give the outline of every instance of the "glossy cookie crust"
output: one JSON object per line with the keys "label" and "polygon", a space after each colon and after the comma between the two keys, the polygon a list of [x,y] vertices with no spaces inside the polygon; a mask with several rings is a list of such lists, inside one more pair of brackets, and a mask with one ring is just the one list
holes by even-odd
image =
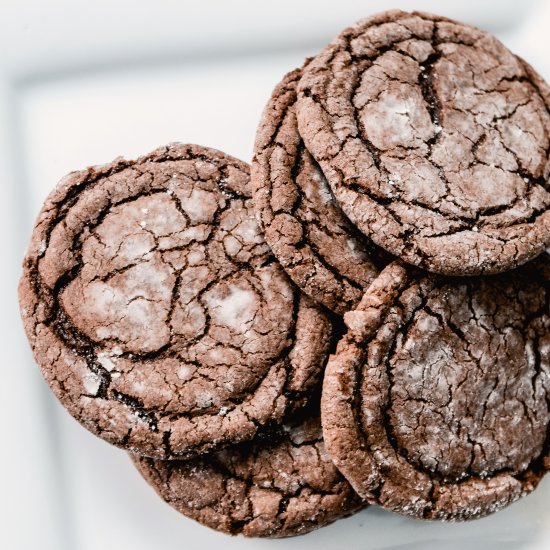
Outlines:
{"label": "glossy cookie crust", "polygon": [[550,94],[548,86],[529,65],[506,49],[496,38],[470,26],[429,14],[389,11],[359,22],[346,30],[304,69],[298,88],[297,115],[300,133],[308,150],[319,163],[342,210],[361,231],[380,246],[404,260],[434,272],[450,275],[471,275],[503,272],[531,260],[550,245]]}
{"label": "glossy cookie crust", "polygon": [[546,255],[513,272],[491,277],[451,279],[429,274],[397,261],[389,265],[370,287],[358,308],[344,316],[349,330],[329,362],[324,380],[322,404],[323,432],[328,451],[338,467],[362,497],[397,512],[419,518],[459,520],[473,519],[495,512],[534,489],[549,466],[550,318],[550,257]]}
{"label": "glossy cookie crust", "polygon": [[298,69],[286,75],[274,91],[264,111],[257,135],[251,173],[255,205],[266,240],[288,274],[298,286],[314,299],[338,314],[344,314],[359,302],[366,288],[387,262],[385,254],[353,226],[340,209],[319,166],[308,152],[298,132],[295,107],[297,97],[296,88],[303,70]]}
{"label": "glossy cookie crust", "polygon": [[286,411],[304,404],[320,375],[327,353],[332,327],[327,317],[290,282],[268,248],[257,226],[250,198],[248,165],[217,151],[197,146],[173,144],[134,161],[119,160],[67,176],[49,196],[37,220],[20,284],[20,305],[25,326],[36,360],[49,384],[62,403],[86,428],[113,444],[147,455],[162,458],[187,456],[252,438],[261,427],[281,421]]}
{"label": "glossy cookie crust", "polygon": [[298,415],[277,433],[263,436],[254,441],[228,448],[220,452],[186,461],[164,461],[134,456],[133,460],[144,477],[164,500],[181,513],[219,531],[253,537],[283,537],[304,534],[353,513],[367,505],[355,493],[333,464],[324,447],[318,410],[313,414]]}

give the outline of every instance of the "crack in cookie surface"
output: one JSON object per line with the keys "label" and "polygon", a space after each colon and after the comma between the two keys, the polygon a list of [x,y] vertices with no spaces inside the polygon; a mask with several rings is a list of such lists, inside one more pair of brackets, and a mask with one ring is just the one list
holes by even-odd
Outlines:
{"label": "crack in cookie surface", "polygon": [[248,166],[211,149],[172,144],[134,162],[120,160],[106,166],[70,175],[49,197],[37,221],[20,286],[22,313],[35,356],[52,388],[71,413],[92,431],[112,443],[156,457],[183,456],[252,437],[262,426],[278,421],[289,407],[297,407],[307,400],[307,391],[320,375],[330,338],[330,322],[307,298],[301,297],[272,256],[257,227],[250,199]]}
{"label": "crack in cookie surface", "polygon": [[360,300],[364,290],[386,262],[385,255],[353,226],[340,209],[320,168],[305,148],[298,131],[295,111],[296,89],[302,70],[298,69],[286,75],[274,91],[264,111],[257,135],[251,176],[256,209],[268,243],[290,277],[309,295],[333,311],[341,314],[350,309]]}
{"label": "crack in cookie surface", "polygon": [[183,514],[203,524],[226,533],[257,537],[283,537],[303,534],[357,511],[365,505],[334,466],[324,447],[318,413],[309,409],[307,413],[295,416],[291,422],[285,423],[282,430],[256,440],[226,449],[218,453],[186,461],[165,461],[133,456],[134,462],[143,476],[166,502]]}
{"label": "crack in cookie surface", "polygon": [[326,50],[307,65],[300,80],[297,113],[300,132],[308,149],[320,164],[344,212],[372,241],[407,261],[436,272],[458,275],[501,272],[530,260],[550,245],[550,187],[548,183],[550,161],[550,93],[547,85],[525,62],[512,54],[495,38],[472,27],[426,14],[388,12],[366,20],[344,31]]}
{"label": "crack in cookie surface", "polygon": [[349,331],[329,363],[324,382],[322,410],[324,437],[332,458],[360,495],[393,510],[417,517],[461,520],[479,517],[496,511],[534,489],[549,466],[550,319],[550,259],[547,254],[511,273],[475,279],[450,279],[430,275],[395,261],[370,286],[358,309],[345,315]]}

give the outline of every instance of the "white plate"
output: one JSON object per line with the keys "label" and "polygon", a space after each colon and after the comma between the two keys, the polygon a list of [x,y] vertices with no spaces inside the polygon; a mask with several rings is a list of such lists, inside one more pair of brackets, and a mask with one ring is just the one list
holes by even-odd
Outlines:
{"label": "white plate", "polygon": [[[216,147],[245,160],[250,159],[256,123],[274,84],[347,24],[385,6],[381,1],[366,3],[343,0],[330,4],[284,0],[269,4],[254,2],[145,3],[101,1],[87,4],[65,0],[45,2],[0,3],[0,121],[0,232],[3,236],[2,248],[7,258],[0,275],[2,332],[0,402],[4,431],[0,470],[4,472],[0,510],[0,548],[81,550],[202,548],[211,549],[311,548],[412,549],[550,549],[550,478],[535,493],[495,516],[466,524],[428,523],[406,519],[373,507],[353,517],[295,540],[269,541],[225,537],[184,518],[160,500],[136,472],[125,454],[84,431],[54,400],[32,362],[18,318],[15,290],[19,263],[36,214],[46,194],[66,171],[109,161],[121,154],[131,159],[173,139]],[[546,37],[550,13],[547,8],[522,18],[537,2],[463,0],[445,3],[444,13],[494,28],[510,44],[550,77]],[[437,1],[395,2],[400,7],[443,10]]]}

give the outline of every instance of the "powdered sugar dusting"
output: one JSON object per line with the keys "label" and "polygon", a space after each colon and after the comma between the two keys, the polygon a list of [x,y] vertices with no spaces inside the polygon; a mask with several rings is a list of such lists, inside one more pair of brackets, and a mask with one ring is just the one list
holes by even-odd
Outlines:
{"label": "powdered sugar dusting", "polygon": [[232,283],[229,287],[229,292],[223,297],[210,294],[206,300],[211,311],[214,322],[242,332],[246,330],[247,325],[252,321],[255,312],[256,296],[252,290],[248,289],[244,289]]}
{"label": "powdered sugar dusting", "polygon": [[199,408],[206,408],[210,407],[213,403],[214,401],[214,397],[212,393],[208,391],[203,391],[199,393],[198,394],[196,398],[196,403]]}
{"label": "powdered sugar dusting", "polygon": [[98,361],[102,367],[106,370],[110,372],[114,369],[116,365],[108,355],[104,353],[100,353],[99,355],[98,353]]}
{"label": "powdered sugar dusting", "polygon": [[213,193],[195,188],[186,196],[178,195],[182,207],[186,212],[192,223],[205,223],[211,221],[218,207],[218,197]]}
{"label": "powdered sugar dusting", "polygon": [[192,367],[188,365],[181,365],[177,371],[177,375],[179,379],[185,381],[191,379],[194,371],[195,369]]}
{"label": "powdered sugar dusting", "polygon": [[86,392],[90,395],[95,396],[99,389],[101,381],[99,377],[95,373],[89,372],[84,375],[83,380],[83,384]]}
{"label": "powdered sugar dusting", "polygon": [[319,197],[324,204],[328,204],[333,202],[333,197],[330,191],[328,183],[324,175],[320,170],[316,170],[313,176],[314,181],[318,184],[316,189]]}

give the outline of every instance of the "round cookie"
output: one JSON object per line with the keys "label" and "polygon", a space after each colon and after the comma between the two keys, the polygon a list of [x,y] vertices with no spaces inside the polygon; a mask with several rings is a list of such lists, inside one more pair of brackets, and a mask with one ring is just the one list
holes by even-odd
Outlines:
{"label": "round cookie", "polygon": [[482,278],[451,279],[429,274],[397,261],[389,265],[372,284],[358,308],[344,316],[349,330],[329,362],[323,384],[322,415],[324,441],[334,462],[361,497],[397,512],[424,519],[468,520],[491,514],[533,490],[549,467],[550,327],[550,257],[544,253],[540,258],[510,273]]}
{"label": "round cookie", "polygon": [[283,537],[303,534],[349,515],[365,506],[333,464],[324,447],[318,412],[284,425],[284,430],[276,435],[231,447],[217,453],[185,461],[180,460],[162,461],[133,455],[133,459],[141,474],[164,500],[181,513],[207,526],[229,534],[241,534],[252,537]]}
{"label": "round cookie", "polygon": [[453,275],[495,274],[525,263],[550,246],[550,89],[528,64],[508,51],[495,37],[472,27],[429,14],[389,11],[359,22],[346,30],[305,68],[298,86],[297,114],[299,130],[308,150],[320,164],[342,210],[361,231],[379,245],[400,258],[434,272]]}
{"label": "round cookie", "polygon": [[379,267],[383,262],[380,251],[350,223],[338,206],[320,168],[306,149],[298,132],[295,110],[296,89],[302,70],[298,69],[286,75],[276,88],[264,110],[257,134],[251,174],[255,205],[266,240],[286,271],[296,284],[313,298],[338,314],[351,310],[359,302],[365,290],[379,272]]}
{"label": "round cookie", "polygon": [[49,385],[70,413],[93,433],[114,444],[145,455],[161,458],[183,457],[254,437],[259,428],[282,420],[285,410],[303,405],[318,379],[327,355],[331,331],[329,319],[289,281],[260,234],[249,195],[249,166],[220,152],[198,146],[173,144],[134,161],[119,159],[110,164],[70,174],[53,190],[37,219],[20,284],[20,303],[24,325],[35,356]]}

